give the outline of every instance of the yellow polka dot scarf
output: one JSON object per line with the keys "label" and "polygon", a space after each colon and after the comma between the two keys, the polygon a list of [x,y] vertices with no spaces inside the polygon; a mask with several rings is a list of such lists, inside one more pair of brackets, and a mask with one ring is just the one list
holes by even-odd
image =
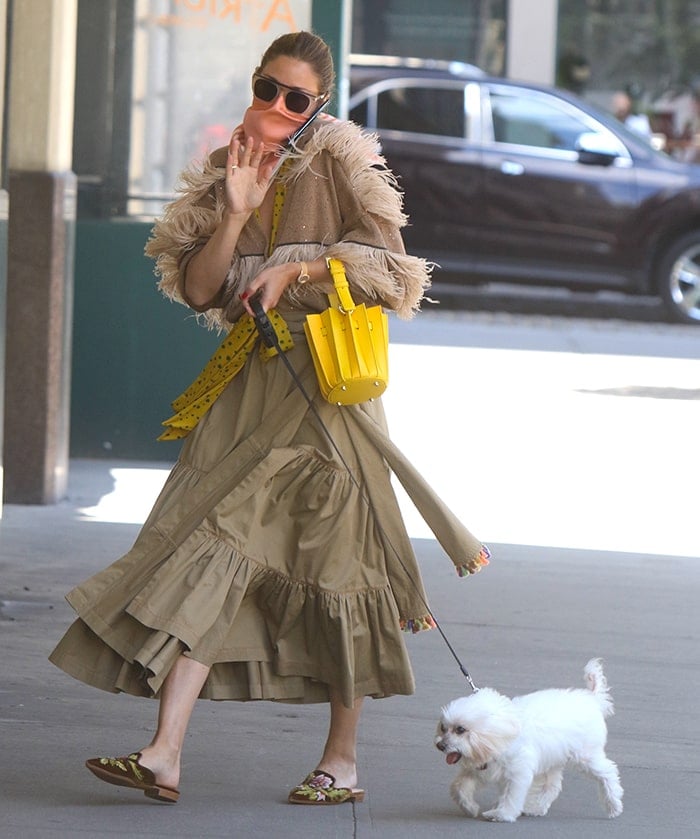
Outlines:
{"label": "yellow polka dot scarf", "polygon": [[[188,435],[211,407],[227,385],[242,369],[248,357],[253,350],[258,337],[257,329],[252,317],[246,313],[237,320],[230,332],[215,352],[195,381],[171,404],[176,413],[162,423],[167,429],[159,436],[158,440],[171,440],[180,439]],[[286,352],[294,346],[286,321],[273,309],[266,313],[276,332],[281,348]],[[267,348],[261,341],[259,351],[261,359],[268,360],[278,354],[276,348]]]}
{"label": "yellow polka dot scarf", "polygon": [[[180,439],[187,436],[211,407],[227,385],[241,370],[254,347],[257,337],[257,330],[253,318],[246,313],[236,323],[195,381],[171,404],[175,414],[162,423],[167,429],[157,439],[162,441]],[[275,190],[268,256],[272,253],[279,221],[286,196],[286,182],[278,177]],[[286,321],[273,309],[266,313],[278,337],[281,349],[286,352],[294,346]],[[259,353],[262,360],[268,360],[277,354],[276,348],[267,348],[261,343]],[[290,161],[285,161],[280,170],[280,176],[287,169]],[[258,209],[255,214],[260,218]]]}

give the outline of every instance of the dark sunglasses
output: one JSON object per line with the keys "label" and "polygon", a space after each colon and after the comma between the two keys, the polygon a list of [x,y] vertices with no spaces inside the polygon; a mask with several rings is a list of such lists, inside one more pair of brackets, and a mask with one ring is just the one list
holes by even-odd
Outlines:
{"label": "dark sunglasses", "polygon": [[304,114],[316,103],[325,98],[325,94],[314,96],[282,84],[262,75],[254,74],[252,87],[254,96],[265,102],[274,102],[282,91],[286,91],[284,98],[285,105],[288,111],[298,114]]}

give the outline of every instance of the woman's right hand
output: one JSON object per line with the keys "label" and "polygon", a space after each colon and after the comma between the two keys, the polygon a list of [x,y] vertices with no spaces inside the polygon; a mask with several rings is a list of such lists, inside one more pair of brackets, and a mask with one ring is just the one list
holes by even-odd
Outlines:
{"label": "woman's right hand", "polygon": [[244,141],[240,126],[232,134],[228,149],[225,182],[226,203],[230,213],[235,214],[250,213],[260,206],[267,191],[275,169],[276,157],[264,160],[265,155],[264,144],[260,143],[256,150],[252,136]]}
{"label": "woman's right hand", "polygon": [[218,225],[202,249],[197,252],[187,264],[183,290],[188,303],[201,311],[216,298],[229,271],[239,236],[251,214],[261,203],[267,191],[278,161],[276,155],[265,155],[262,143],[256,150],[251,137],[244,143],[241,128],[234,130],[228,148],[225,177],[225,199],[226,209],[222,223]]}

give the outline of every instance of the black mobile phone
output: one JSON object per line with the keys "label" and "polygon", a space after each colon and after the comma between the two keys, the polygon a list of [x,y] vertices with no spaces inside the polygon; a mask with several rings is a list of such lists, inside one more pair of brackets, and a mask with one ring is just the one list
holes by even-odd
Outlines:
{"label": "black mobile phone", "polygon": [[305,130],[307,129],[316,118],[327,106],[329,104],[330,98],[329,98],[322,102],[304,123],[290,136],[285,145],[285,150],[292,149]]}
{"label": "black mobile phone", "polygon": [[286,153],[293,150],[296,143],[303,133],[311,124],[316,118],[325,108],[331,99],[326,99],[310,116],[288,139],[285,143],[283,149],[273,170],[271,177],[274,177],[282,165],[286,157]]}

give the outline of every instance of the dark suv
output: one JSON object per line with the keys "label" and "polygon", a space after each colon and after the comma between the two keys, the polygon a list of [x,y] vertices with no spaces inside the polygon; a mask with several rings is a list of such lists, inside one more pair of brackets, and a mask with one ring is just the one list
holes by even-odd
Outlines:
{"label": "dark suv", "polygon": [[468,64],[352,56],[349,118],[378,133],[387,162],[400,179],[411,221],[404,234],[408,251],[437,262],[442,270],[435,275],[436,286],[468,280],[513,282],[584,289],[609,289],[662,297],[672,320],[700,324],[700,166],[676,162],[613,118],[564,91],[488,76]]}

